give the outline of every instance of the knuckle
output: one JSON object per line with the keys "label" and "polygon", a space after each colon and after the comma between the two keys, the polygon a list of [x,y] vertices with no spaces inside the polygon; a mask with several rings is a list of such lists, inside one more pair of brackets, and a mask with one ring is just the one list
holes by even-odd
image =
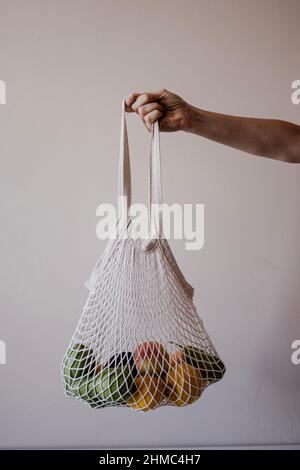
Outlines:
{"label": "knuckle", "polygon": [[138,113],[140,116],[140,117],[144,118],[146,116],[146,112],[145,105],[144,107],[143,105],[138,108]]}

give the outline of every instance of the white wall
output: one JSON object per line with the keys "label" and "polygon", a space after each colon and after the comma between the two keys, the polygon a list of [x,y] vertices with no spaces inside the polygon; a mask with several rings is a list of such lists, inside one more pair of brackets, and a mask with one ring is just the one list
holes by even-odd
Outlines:
{"label": "white wall", "polygon": [[[291,342],[300,337],[299,238],[300,167],[249,156],[191,135],[180,133],[161,137],[165,201],[205,203],[205,248],[198,252],[186,252],[182,241],[173,243],[175,254],[187,278],[195,286],[195,299],[204,322],[227,366],[227,374],[223,381],[207,390],[196,405],[182,409],[164,408],[143,416],[126,409],[108,409],[97,412],[64,397],[60,384],[60,362],[81,311],[87,292],[83,285],[104,244],[95,238],[96,206],[101,202],[115,202],[120,109],[121,97],[131,91],[153,90],[165,87],[175,91],[196,106],[227,113],[284,119],[300,123],[300,106],[291,104],[291,82],[300,78],[300,3],[296,0],[230,0],[75,1],[0,0],[0,78],[7,84],[7,104],[0,106],[0,129],[1,181],[0,286],[1,304],[0,339],[6,342],[8,364],[0,367],[0,447],[51,447],[176,446],[274,444],[291,444],[300,442],[300,368],[291,364]],[[134,166],[136,200],[145,195],[148,143],[148,136],[136,116],[130,115],[129,126]]]}

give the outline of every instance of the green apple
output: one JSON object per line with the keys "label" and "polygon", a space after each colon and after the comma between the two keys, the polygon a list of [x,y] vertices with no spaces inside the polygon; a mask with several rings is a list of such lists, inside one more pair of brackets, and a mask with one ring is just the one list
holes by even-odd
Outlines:
{"label": "green apple", "polygon": [[87,398],[87,380],[85,379],[81,379],[81,378],[73,381],[72,385],[70,387],[70,391],[72,392],[73,396],[80,398],[84,400]]}
{"label": "green apple", "polygon": [[87,400],[91,407],[95,408],[99,408],[105,406],[106,406],[105,402],[100,394],[101,390],[101,386],[100,385],[101,383],[98,378],[101,373],[99,373],[99,374],[92,378],[88,380],[87,386],[87,390],[88,400]]}
{"label": "green apple", "polygon": [[215,355],[210,354],[199,348],[192,346],[182,346],[178,345],[180,348],[179,354],[175,353],[179,358],[181,357],[188,364],[195,368],[200,369],[202,378],[206,379],[210,382],[215,382],[222,379],[225,373],[226,369],[225,365],[219,357]]}
{"label": "green apple", "polygon": [[71,396],[86,401],[91,407],[95,408],[99,408],[104,406],[105,404],[102,399],[98,396],[99,390],[95,385],[95,378],[86,379],[88,378],[83,378],[74,380],[69,388]]}
{"label": "green apple", "polygon": [[107,368],[102,371],[97,375],[95,379],[95,383],[96,397],[105,402],[110,404],[117,403],[126,403],[127,400],[131,395],[134,384],[134,378],[130,371],[130,369],[126,367],[127,368],[118,367],[120,368]]}
{"label": "green apple", "polygon": [[95,359],[94,355],[93,350],[86,347],[85,345],[77,343],[68,350],[65,356],[63,363],[63,374],[66,385],[70,385],[74,380],[82,377],[89,374],[94,371],[95,365]]}

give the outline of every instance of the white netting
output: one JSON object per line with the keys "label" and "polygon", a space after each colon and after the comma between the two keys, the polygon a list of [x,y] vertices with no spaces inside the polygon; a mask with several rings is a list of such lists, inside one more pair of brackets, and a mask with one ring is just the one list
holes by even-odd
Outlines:
{"label": "white netting", "polygon": [[[223,377],[225,368],[214,347],[193,304],[193,289],[185,280],[177,265],[166,240],[159,236],[145,245],[130,237],[124,238],[120,237],[110,244],[97,264],[89,283],[90,293],[70,345],[63,360],[62,371],[64,387],[67,395],[80,400],[95,408],[110,406],[126,406],[138,410],[148,411],[163,405],[183,406],[192,403],[199,398],[205,388]],[[128,196],[130,205],[130,180],[127,136],[123,104],[121,143],[121,177],[120,194]],[[153,182],[155,195],[160,199],[160,170],[158,130],[158,124],[152,132],[152,140],[157,139],[153,156],[157,161],[150,163],[157,180]],[[130,233],[130,218],[123,229]]]}

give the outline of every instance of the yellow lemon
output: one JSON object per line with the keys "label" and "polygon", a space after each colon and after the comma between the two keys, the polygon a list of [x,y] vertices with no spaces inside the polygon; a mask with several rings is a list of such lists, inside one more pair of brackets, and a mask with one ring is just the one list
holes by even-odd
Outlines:
{"label": "yellow lemon", "polygon": [[148,411],[156,407],[160,404],[164,397],[164,393],[165,385],[162,379],[154,376],[144,375],[146,376],[138,376],[135,380],[136,392],[128,399],[127,404],[131,407],[136,410]]}
{"label": "yellow lemon", "polygon": [[180,362],[173,361],[167,377],[167,384],[165,392],[168,402],[180,407],[192,403],[201,396],[203,390],[207,383],[202,377],[199,369],[197,369],[190,365]]}

